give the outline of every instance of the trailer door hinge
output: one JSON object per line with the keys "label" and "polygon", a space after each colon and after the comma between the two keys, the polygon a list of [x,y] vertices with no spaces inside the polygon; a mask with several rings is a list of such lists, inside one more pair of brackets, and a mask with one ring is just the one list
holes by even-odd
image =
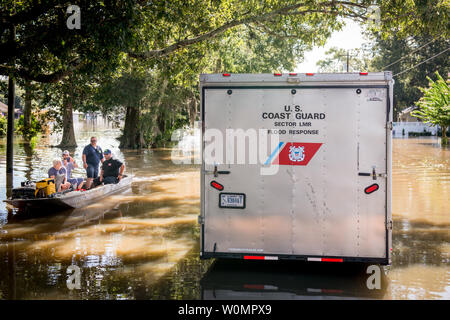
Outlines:
{"label": "trailer door hinge", "polygon": [[390,130],[393,130],[393,122],[389,122],[386,124],[386,128]]}
{"label": "trailer door hinge", "polygon": [[393,228],[393,222],[394,221],[390,220],[388,221],[387,221],[386,225],[386,229],[388,230],[392,230]]}
{"label": "trailer door hinge", "polygon": [[204,217],[200,215],[198,217],[198,223],[200,224],[204,224]]}

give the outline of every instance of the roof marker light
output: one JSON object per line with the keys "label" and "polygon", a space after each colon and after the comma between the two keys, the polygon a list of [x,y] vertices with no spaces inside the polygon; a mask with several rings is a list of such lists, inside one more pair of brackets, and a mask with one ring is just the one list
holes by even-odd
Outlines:
{"label": "roof marker light", "polygon": [[225,77],[228,77],[232,74],[228,73],[223,73],[224,78]]}
{"label": "roof marker light", "polygon": [[282,76],[282,73],[274,73],[274,76]]}
{"label": "roof marker light", "polygon": [[368,75],[368,72],[360,72],[360,75]]}
{"label": "roof marker light", "polygon": [[313,73],[306,73],[306,76],[313,76],[315,74]]}
{"label": "roof marker light", "polygon": [[289,73],[289,76],[296,76],[298,74],[296,73]]}

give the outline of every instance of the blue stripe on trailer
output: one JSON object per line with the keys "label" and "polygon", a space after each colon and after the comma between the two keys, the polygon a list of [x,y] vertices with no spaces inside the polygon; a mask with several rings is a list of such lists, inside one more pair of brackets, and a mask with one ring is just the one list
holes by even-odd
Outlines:
{"label": "blue stripe on trailer", "polygon": [[284,143],[285,142],[280,142],[276,149],[275,149],[269,157],[264,164],[265,165],[269,165],[274,157],[280,149]]}

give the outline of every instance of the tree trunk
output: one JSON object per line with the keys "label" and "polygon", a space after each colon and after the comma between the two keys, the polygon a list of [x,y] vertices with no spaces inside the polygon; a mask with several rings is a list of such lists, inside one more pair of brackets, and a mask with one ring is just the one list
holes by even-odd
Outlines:
{"label": "tree trunk", "polygon": [[139,107],[127,107],[126,111],[126,115],[123,133],[120,139],[120,148],[125,148],[136,149],[140,147],[140,132],[138,132],[140,113]]}
{"label": "tree trunk", "polygon": [[73,121],[73,112],[72,97],[71,93],[65,94],[63,110],[63,136],[60,144],[59,145],[60,148],[65,148],[76,147],[77,145],[74,132]]}
{"label": "tree trunk", "polygon": [[197,109],[197,103],[196,99],[194,95],[192,95],[192,98],[190,104],[190,120],[190,127],[193,128],[196,120],[198,110]]}
{"label": "tree trunk", "polygon": [[448,145],[448,138],[446,134],[447,130],[447,126],[441,126],[442,132],[442,134],[441,145],[445,146]]}
{"label": "tree trunk", "polygon": [[31,134],[31,116],[32,108],[31,89],[31,85],[30,81],[26,81],[25,86],[25,101],[23,114],[24,118],[23,127],[24,125],[24,131],[23,129],[24,137],[25,139],[29,140],[31,137],[30,132]]}

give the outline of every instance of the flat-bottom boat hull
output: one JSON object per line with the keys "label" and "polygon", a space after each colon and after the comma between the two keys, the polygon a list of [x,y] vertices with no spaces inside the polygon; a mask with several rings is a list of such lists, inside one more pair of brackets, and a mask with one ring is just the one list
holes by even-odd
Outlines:
{"label": "flat-bottom boat hull", "polygon": [[67,193],[58,197],[52,198],[30,199],[13,199],[3,200],[7,203],[21,210],[51,211],[53,212],[57,211],[61,211],[74,208],[80,208],[98,201],[107,196],[121,192],[130,187],[132,181],[132,177],[124,177],[118,184],[110,184],[96,187],[96,188],[86,191],[75,191]]}

